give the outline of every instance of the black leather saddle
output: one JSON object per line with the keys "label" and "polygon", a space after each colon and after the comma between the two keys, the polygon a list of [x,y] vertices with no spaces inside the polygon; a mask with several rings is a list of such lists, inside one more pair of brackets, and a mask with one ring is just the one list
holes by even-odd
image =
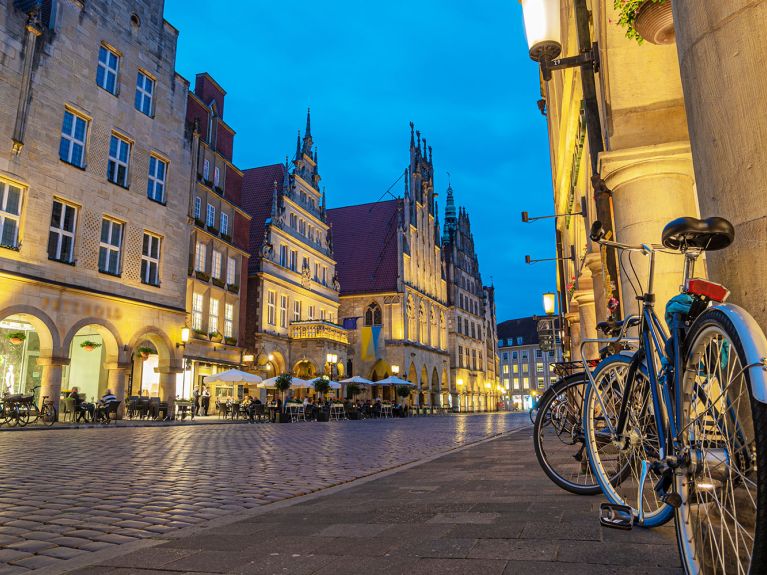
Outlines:
{"label": "black leather saddle", "polygon": [[713,251],[727,248],[734,240],[735,232],[731,223],[722,217],[712,217],[705,219],[700,219],[689,217],[682,217],[669,222],[662,231],[662,242],[665,247],[676,250],[690,248],[694,248],[706,251]]}

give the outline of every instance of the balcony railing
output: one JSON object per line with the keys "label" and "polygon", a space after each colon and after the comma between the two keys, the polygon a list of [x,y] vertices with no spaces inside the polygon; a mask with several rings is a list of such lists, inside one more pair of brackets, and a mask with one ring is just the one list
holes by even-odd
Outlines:
{"label": "balcony railing", "polygon": [[289,337],[293,339],[323,339],[348,344],[348,337],[347,330],[336,324],[320,320],[311,320],[307,321],[294,321],[290,323],[289,330]]}

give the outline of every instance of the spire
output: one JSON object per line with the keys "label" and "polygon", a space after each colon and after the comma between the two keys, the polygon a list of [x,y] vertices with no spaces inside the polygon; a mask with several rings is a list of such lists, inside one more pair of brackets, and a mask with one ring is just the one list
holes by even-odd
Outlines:
{"label": "spire", "polygon": [[318,146],[315,145],[314,149],[314,153],[313,158],[316,165],[318,162]]}
{"label": "spire", "polygon": [[324,214],[326,210],[326,190],[325,186],[323,186],[321,200],[321,212]]}
{"label": "spire", "polygon": [[410,144],[411,150],[415,147],[414,134],[414,124],[411,120],[410,124],[411,136],[410,140]]}
{"label": "spire", "polygon": [[432,158],[433,158],[432,153],[432,147],[430,146],[428,147],[429,157],[429,163],[430,165],[433,163]]}
{"label": "spire", "polygon": [[409,182],[409,168],[406,168],[404,174],[404,189],[405,187],[404,195],[406,199],[410,199]]}
{"label": "spire", "polygon": [[420,155],[421,147],[421,134],[419,130],[416,130],[417,142],[417,149],[418,155]]}
{"label": "spire", "polygon": [[278,194],[278,184],[277,180],[274,180],[273,187],[273,192],[271,212],[271,218],[274,222],[277,216]]}
{"label": "spire", "polygon": [[445,221],[444,238],[449,238],[450,236],[456,228],[457,224],[457,215],[455,201],[449,173],[448,172],[449,184],[447,190],[446,206],[445,213]]}
{"label": "spire", "polygon": [[311,123],[310,112],[310,108],[307,108],[306,128],[305,129],[305,137],[311,138]]}
{"label": "spire", "polygon": [[297,135],[297,142],[296,147],[295,160],[297,161],[300,159],[301,155],[301,135],[300,130],[298,130]]}
{"label": "spire", "polygon": [[311,133],[311,128],[310,109],[307,109],[307,113],[306,126],[303,141],[302,153],[311,158],[312,158],[313,139]]}

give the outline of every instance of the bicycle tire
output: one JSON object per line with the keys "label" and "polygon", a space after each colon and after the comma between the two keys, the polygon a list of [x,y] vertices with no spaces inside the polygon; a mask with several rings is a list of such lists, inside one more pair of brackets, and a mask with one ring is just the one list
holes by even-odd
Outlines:
{"label": "bicycle tire", "polygon": [[[700,315],[691,328],[685,342],[684,365],[694,365],[696,369],[686,371],[682,380],[683,405],[681,426],[684,445],[693,453],[702,453],[695,467],[691,465],[675,476],[675,490],[681,497],[682,503],[676,512],[676,531],[680,557],[687,572],[703,575],[725,572],[758,574],[767,572],[767,405],[754,400],[752,384],[742,341],[751,339],[751,333],[740,333],[727,315],[714,306]],[[730,345],[718,344],[718,350],[709,355],[710,344],[718,331]],[[742,391],[733,399],[731,385],[734,381],[736,389],[746,386],[747,394]],[[696,528],[696,515],[701,514],[701,508],[705,514],[705,523]],[[706,399],[704,411],[700,414],[697,399]],[[710,454],[723,451],[727,457],[714,459]],[[733,510],[722,513],[721,508],[731,502]],[[753,444],[743,442],[750,430]],[[717,395],[711,399],[708,393],[712,388]],[[718,537],[716,527],[728,537]],[[749,537],[753,543],[751,549],[746,548]],[[737,442],[731,445],[726,440],[733,437]],[[717,499],[724,490],[727,499]],[[716,360],[711,373],[711,357]],[[746,397],[750,405],[740,404]],[[722,375],[731,380],[723,383]],[[717,406],[727,406],[722,412]],[[755,481],[753,490],[748,486]]]}
{"label": "bicycle tire", "polygon": [[[559,414],[555,417],[551,415],[559,399],[569,393],[577,392],[576,388],[582,387],[580,394],[581,400],[588,381],[584,373],[567,376],[557,382],[544,393],[539,402],[533,430],[533,442],[537,459],[541,467],[550,480],[566,491],[579,495],[595,495],[601,493],[601,488],[591,473],[588,461],[584,461],[585,453],[581,432],[582,418],[579,408],[564,414]],[[545,447],[543,438],[548,428],[552,428],[556,437],[552,437],[553,445],[558,447],[555,441],[559,436],[562,445],[574,447],[575,455],[569,453],[564,458],[561,452],[555,453]],[[569,421],[557,429],[557,420],[568,419],[572,415],[575,421]],[[580,478],[579,469],[582,469],[584,462],[586,468],[581,483],[572,478]],[[575,465],[567,460],[570,456],[576,461]],[[562,459],[562,464],[555,463],[555,458]],[[572,427],[565,429],[568,424]],[[568,449],[562,451],[572,451]]]}
{"label": "bicycle tire", "polygon": [[57,415],[55,407],[51,404],[44,404],[41,413],[42,423],[46,426],[50,427],[55,423],[57,419]]}
{"label": "bicycle tire", "polygon": [[[647,475],[641,504],[637,499],[640,456],[644,455],[649,461],[654,450],[659,452],[659,447],[655,445],[653,431],[655,423],[650,404],[649,380],[642,369],[641,377],[634,382],[632,392],[633,401],[639,401],[638,407],[631,407],[629,425],[633,427],[630,433],[635,434],[637,443],[633,440],[624,448],[615,447],[609,434],[598,423],[606,421],[602,405],[591,383],[587,391],[583,413],[584,419],[583,423],[588,457],[594,474],[606,498],[613,504],[629,506],[634,510],[635,523],[644,527],[656,527],[664,524],[673,518],[674,508],[660,499],[653,488],[658,478],[651,472]],[[620,379],[619,370],[623,370],[627,380],[632,358],[622,354],[616,354],[605,359],[595,367],[593,377],[597,385],[603,385],[611,374]],[[626,386],[614,380],[608,384],[609,390],[603,388],[605,397],[601,399],[612,412],[606,416],[614,423]],[[615,471],[607,469],[612,456],[615,460]],[[641,522],[638,504],[643,505]]]}

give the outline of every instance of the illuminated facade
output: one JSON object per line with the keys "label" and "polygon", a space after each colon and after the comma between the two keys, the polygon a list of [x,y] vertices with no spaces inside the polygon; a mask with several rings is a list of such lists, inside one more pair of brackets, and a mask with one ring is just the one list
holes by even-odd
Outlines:
{"label": "illuminated facade", "polygon": [[[0,381],[5,391],[28,392],[40,384],[42,394],[58,400],[61,391],[76,386],[89,398],[99,398],[108,387],[121,399],[142,387],[172,403],[182,358],[176,346],[185,322],[186,263],[188,254],[189,151],[183,139],[187,83],[174,72],[177,31],[162,18],[162,1],[58,2],[58,10],[24,13],[8,0],[0,1],[0,77],[0,139],[5,143],[0,149]],[[143,362],[139,349],[151,360]]]}
{"label": "illuminated facade", "polygon": [[[375,381],[394,374],[407,379],[417,386],[410,400],[424,406],[449,405],[451,392],[447,324],[447,284],[444,276],[440,243],[440,230],[434,191],[432,153],[419,133],[415,133],[411,123],[410,162],[405,174],[405,198],[333,209],[328,211],[331,223],[341,291],[340,315],[349,332],[349,371]],[[394,400],[391,388],[383,388],[384,396]]]}
{"label": "illuminated facade", "polygon": [[[345,374],[348,338],[346,330],[338,324],[339,294],[332,240],[325,208],[325,193],[320,191],[317,153],[313,146],[310,116],[307,112],[305,134],[298,136],[293,164],[276,164],[245,170],[242,196],[243,206],[252,217],[249,243],[251,256],[248,274],[246,345],[255,357],[255,368],[264,378],[287,372],[308,379],[326,373],[337,379]],[[336,361],[328,362],[329,355]]]}
{"label": "illuminated facade", "polygon": [[448,292],[448,340],[451,357],[450,362],[452,388],[451,404],[459,406],[460,411],[486,411],[495,410],[502,395],[497,378],[497,359],[495,345],[495,305],[493,288],[483,286],[468,213],[463,207],[456,209],[453,189],[450,185],[447,191],[442,248]]}
{"label": "illuminated facade", "polygon": [[[234,131],[224,120],[225,91],[208,73],[196,75],[194,91],[189,91],[186,118],[186,136],[190,140],[192,161],[189,218],[192,224],[190,236],[186,303],[187,323],[192,335],[184,350],[185,370],[178,378],[180,396],[189,398],[193,388],[201,389],[204,377],[239,365],[241,361],[246,289],[240,288],[247,285],[248,237],[250,217],[240,206],[243,174],[233,163]],[[243,393],[231,384],[219,383],[212,385],[211,398],[223,400]]]}

